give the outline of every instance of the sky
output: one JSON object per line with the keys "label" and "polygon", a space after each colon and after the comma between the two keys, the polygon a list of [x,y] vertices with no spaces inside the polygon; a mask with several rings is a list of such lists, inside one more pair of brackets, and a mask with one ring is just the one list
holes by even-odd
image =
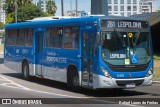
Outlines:
{"label": "sky", "polygon": [[[89,11],[90,13],[91,2],[90,4],[91,0],[78,0],[78,10],[81,11],[83,10],[84,11],[88,13]],[[60,16],[61,14],[61,0],[55,0],[57,7],[57,9],[56,16]],[[71,9],[70,2],[70,0],[64,0],[64,12],[65,12]],[[75,0],[71,0],[72,2],[72,10],[75,10],[76,9],[75,4]],[[160,0],[156,0],[158,1],[158,6],[160,9]],[[38,0],[32,0],[35,2],[40,1]]]}
{"label": "sky", "polygon": [[158,0],[158,5],[160,9],[160,0]]}
{"label": "sky", "polygon": [[[78,10],[81,11],[83,10],[84,11],[88,13],[89,12],[90,12],[91,3],[89,2],[92,0],[78,0]],[[61,16],[61,0],[55,0],[57,7],[56,17],[57,16]],[[64,0],[64,13],[70,10],[71,9],[70,6],[71,8],[70,4],[70,0]],[[72,2],[72,10],[76,10],[75,4],[75,0],[71,0]],[[35,2],[40,1],[38,0],[32,0]]]}

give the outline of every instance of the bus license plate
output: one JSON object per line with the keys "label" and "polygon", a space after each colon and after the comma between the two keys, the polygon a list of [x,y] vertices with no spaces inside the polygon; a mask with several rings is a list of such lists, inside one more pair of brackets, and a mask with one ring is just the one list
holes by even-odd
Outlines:
{"label": "bus license plate", "polygon": [[126,88],[135,88],[135,84],[133,83],[131,84],[126,84]]}

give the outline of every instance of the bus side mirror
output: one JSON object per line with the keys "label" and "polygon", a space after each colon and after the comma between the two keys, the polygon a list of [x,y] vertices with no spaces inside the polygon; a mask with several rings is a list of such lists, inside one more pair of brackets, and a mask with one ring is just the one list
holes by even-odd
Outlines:
{"label": "bus side mirror", "polygon": [[101,44],[100,38],[100,34],[101,33],[97,32],[96,37],[96,45]]}
{"label": "bus side mirror", "polygon": [[94,53],[96,57],[98,54],[97,55],[98,51],[98,45],[101,44],[100,38],[100,34],[101,33],[97,32],[96,37],[96,42],[94,48]]}

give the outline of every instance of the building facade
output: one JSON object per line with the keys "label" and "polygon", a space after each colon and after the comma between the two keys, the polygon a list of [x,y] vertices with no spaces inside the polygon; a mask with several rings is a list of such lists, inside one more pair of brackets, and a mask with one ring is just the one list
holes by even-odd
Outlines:
{"label": "building facade", "polygon": [[141,13],[145,13],[156,12],[158,9],[158,5],[157,0],[141,0],[140,3],[141,4],[140,7],[140,11]]}
{"label": "building facade", "polygon": [[5,21],[6,19],[5,16],[6,18],[5,14],[5,10],[3,10],[3,5],[5,4],[5,0],[1,0],[0,5],[0,22],[4,23],[5,25],[6,21]]}
{"label": "building facade", "polygon": [[[156,12],[154,11],[158,10],[157,7],[157,0],[108,0],[108,11],[109,15],[125,16],[129,16],[139,14],[151,12],[151,5],[149,4],[152,4],[152,12]],[[145,7],[146,5],[148,10],[144,10],[147,8]]]}
{"label": "building facade", "polygon": [[38,6],[43,10],[41,11],[47,12],[47,7],[46,9],[47,3],[49,0],[39,0],[39,3],[38,1],[37,6]]}
{"label": "building facade", "polygon": [[[108,9],[107,0],[91,0],[91,14],[102,14],[108,16]],[[113,1],[114,0],[112,0],[112,1]]]}

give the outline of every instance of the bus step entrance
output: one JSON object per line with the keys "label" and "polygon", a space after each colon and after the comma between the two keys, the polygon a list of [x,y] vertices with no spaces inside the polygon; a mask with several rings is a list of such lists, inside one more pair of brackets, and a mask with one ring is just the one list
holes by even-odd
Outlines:
{"label": "bus step entrance", "polygon": [[36,78],[43,78],[43,77],[39,75],[35,75]]}

